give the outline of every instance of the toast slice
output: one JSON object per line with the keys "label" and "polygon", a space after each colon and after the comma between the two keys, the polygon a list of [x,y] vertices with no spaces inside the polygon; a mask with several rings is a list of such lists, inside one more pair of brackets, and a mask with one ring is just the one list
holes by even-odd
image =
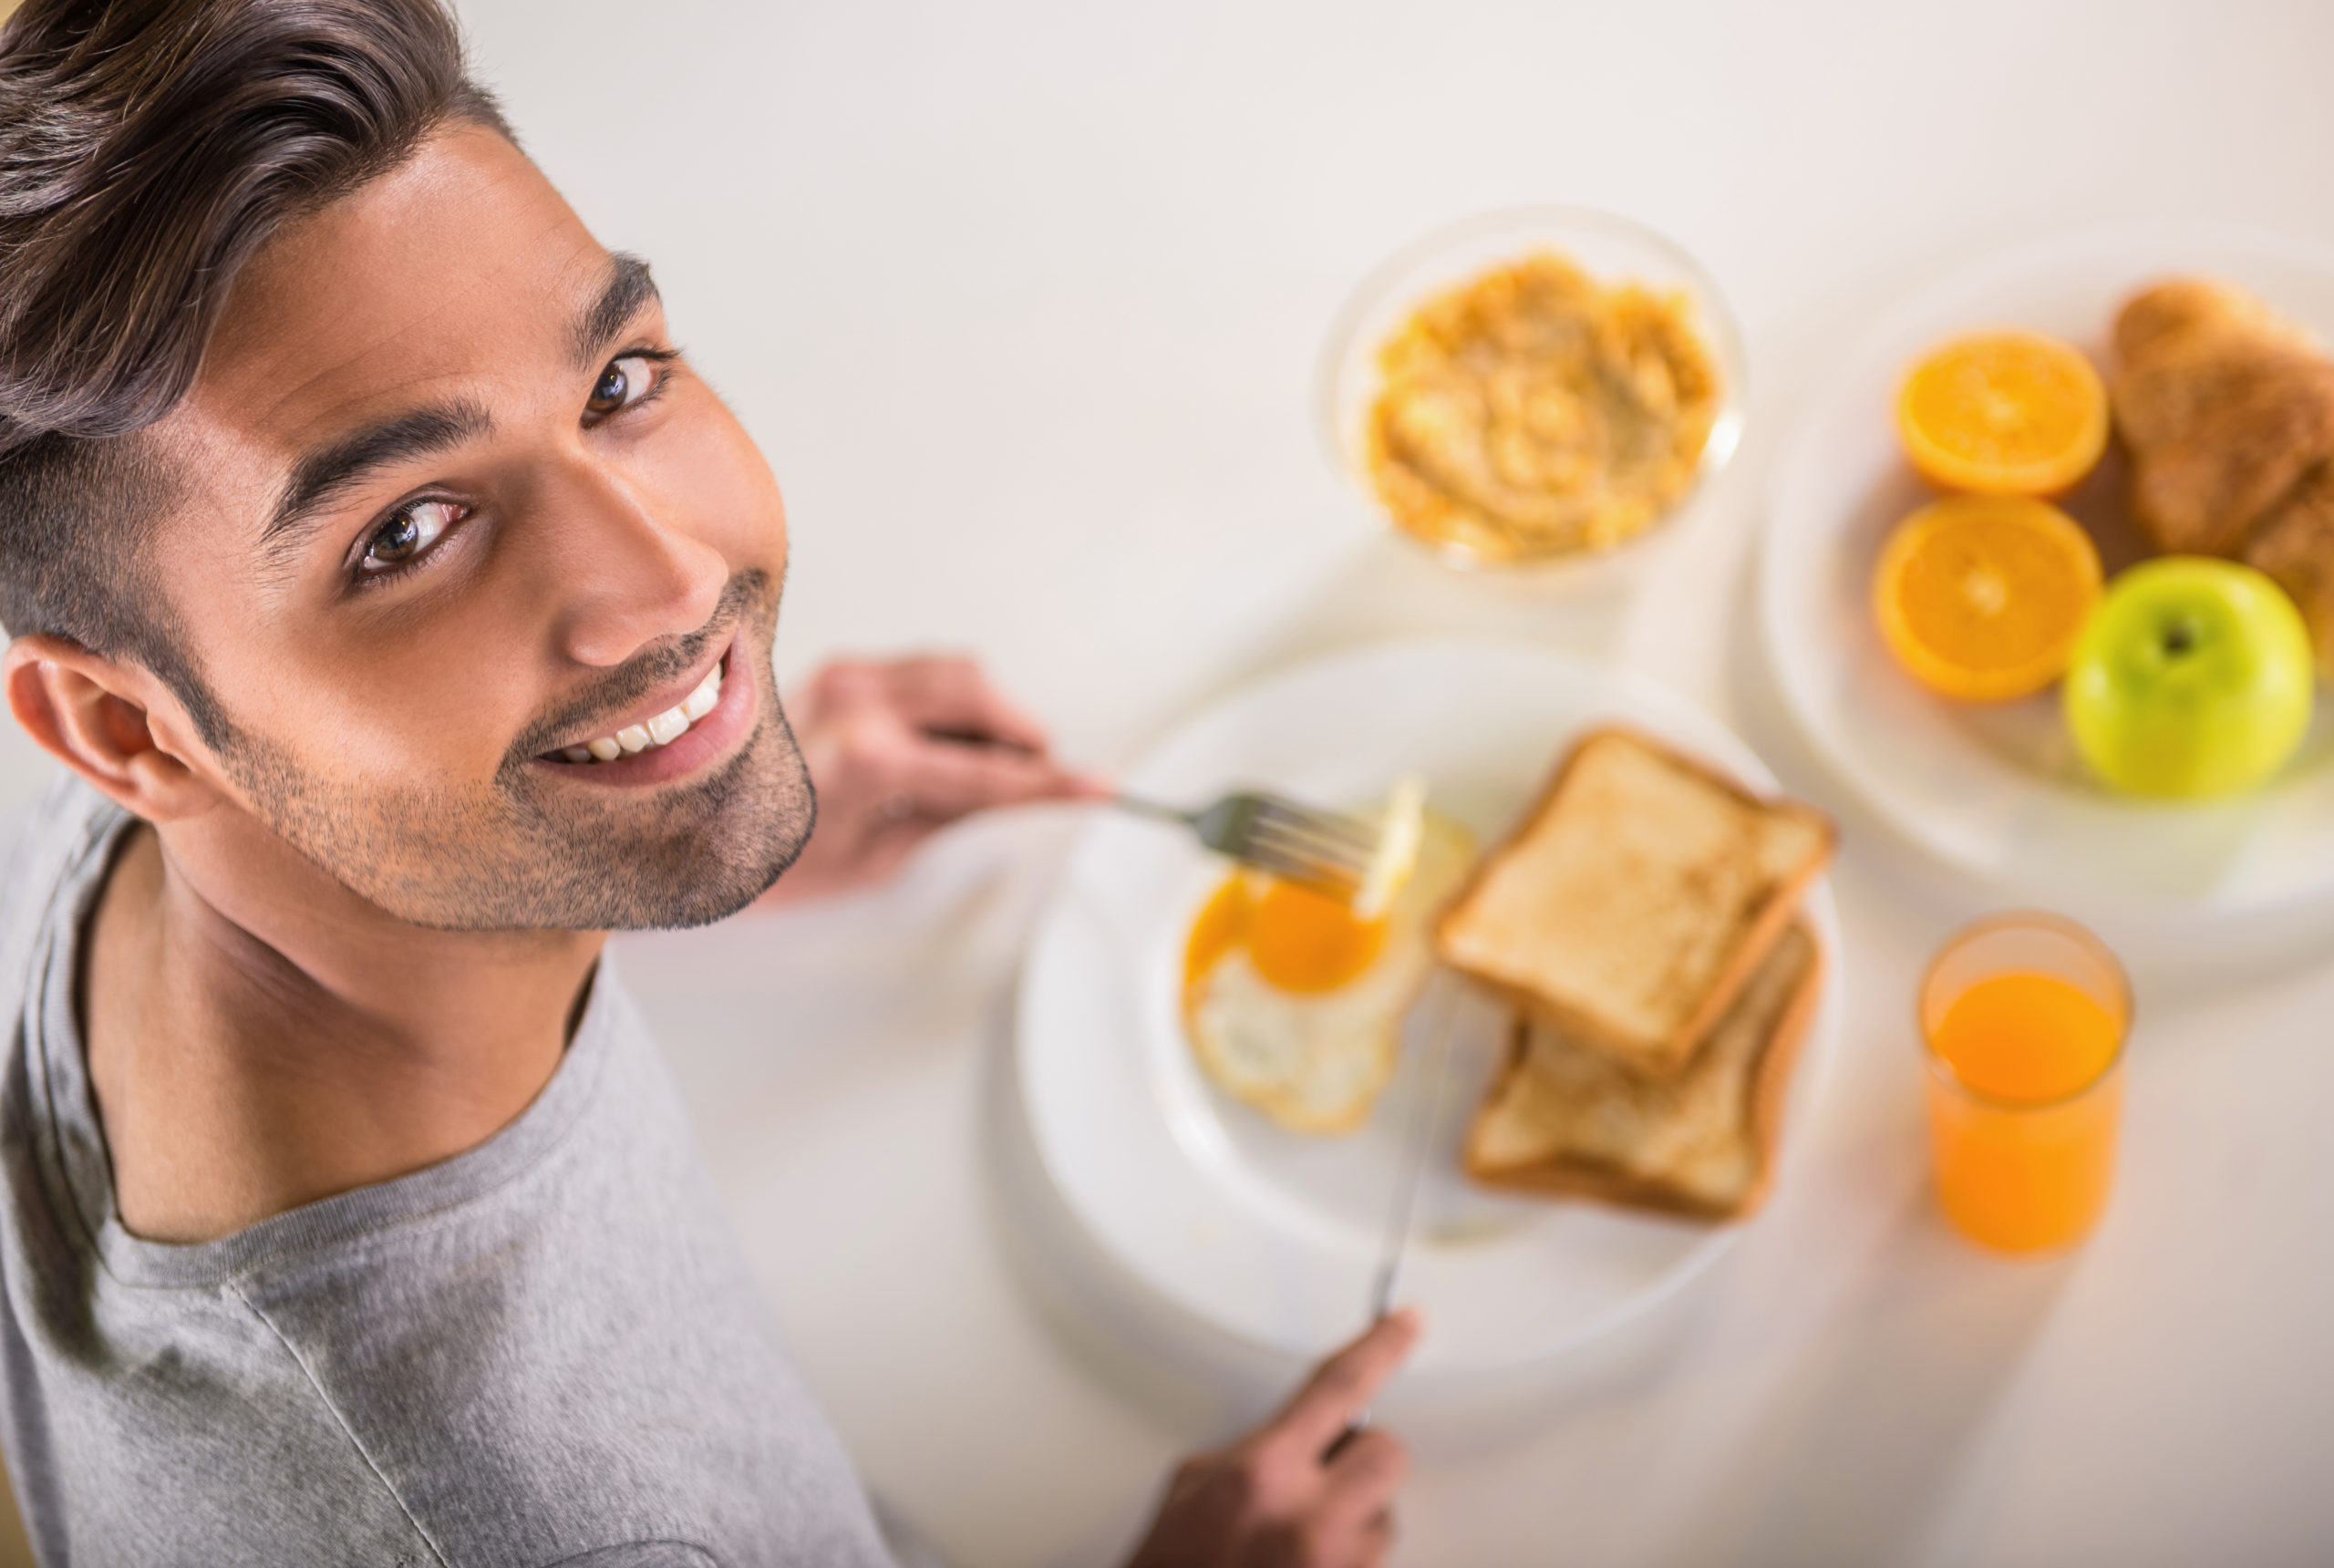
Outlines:
{"label": "toast slice", "polygon": [[1762,1202],[1772,1181],[1774,1154],[1792,1072],[1819,995],[1823,957],[1806,924],[1791,923],[1681,1073],[1667,1078],[1646,1078],[1544,1021],[1518,1016],[1508,1064],[1472,1124],[1464,1153],[1468,1171],[1487,1185],[1540,1193],[1572,1195],[1705,1218],[1746,1217]]}
{"label": "toast slice", "polygon": [[1606,728],[1582,739],[1513,836],[1486,859],[1436,923],[1436,951],[1445,963],[1640,1073],[1656,1077],[1678,1071],[1782,930],[1804,889],[1831,856],[1835,830],[1823,814],[1797,803],[1762,800],[1708,767],[1630,731]]}

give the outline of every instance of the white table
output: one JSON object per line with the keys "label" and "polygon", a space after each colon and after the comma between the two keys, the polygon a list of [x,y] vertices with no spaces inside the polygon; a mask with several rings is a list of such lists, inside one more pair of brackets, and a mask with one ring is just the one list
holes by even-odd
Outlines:
{"label": "white table", "polygon": [[[1303,655],[1410,630],[1482,629],[1600,654],[1648,670],[1729,718],[1799,790],[1842,811],[1850,1007],[1843,1058],[1792,1177],[1666,1358],[1543,1411],[1523,1429],[1430,1446],[1404,1504],[1400,1561],[1412,1563],[2284,1563],[2328,1557],[2334,1511],[2320,1457],[2334,1439],[2334,1161],[2321,1154],[2334,1082],[2334,965],[2201,988],[2143,984],[2117,1207],[2087,1249],[2057,1264],[2009,1265],[1963,1249],[1931,1217],[1908,1000],[1921,958],[1974,902],[1893,851],[1802,758],[1772,712],[1744,611],[1746,563],[1777,441],[1831,357],[1903,291],[1989,249],[2071,225],[2174,213],[2334,241],[2325,169],[2334,140],[2334,9],[2310,4],[1840,5],[841,5],[470,0],[477,51],[535,154],[607,241],[652,255],[684,341],[760,438],[789,491],[797,545],[780,657],[790,676],[831,652],[939,645],[976,650],[1085,759],[1120,763],[1206,695]],[[1075,821],[1040,812],[960,830],[882,892],[706,934],[625,940],[620,957],[664,1034],[794,1351],[875,1486],[966,1565],[1101,1563],[1121,1550],[1172,1455],[1219,1435],[1238,1410],[1078,1314],[1029,1254],[1009,1172],[1010,995],[1020,947]],[[1377,536],[1320,455],[1310,405],[1314,354],[1343,294],[1387,251],[1451,215],[1546,199],[1612,207],[1668,231],[1720,278],[1748,330],[1753,413],[1742,457],[1674,533],[1661,571],[1625,602],[1450,575]],[[18,793],[32,774],[13,735],[0,775]]]}

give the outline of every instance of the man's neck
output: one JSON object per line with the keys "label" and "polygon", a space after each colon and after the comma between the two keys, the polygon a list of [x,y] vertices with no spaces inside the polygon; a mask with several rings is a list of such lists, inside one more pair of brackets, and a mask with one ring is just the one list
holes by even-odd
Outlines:
{"label": "man's neck", "polygon": [[92,1083],[112,1157],[117,1202],[125,1226],[148,1239],[186,1243],[219,1238],[301,1204],[417,1171],[479,1145],[520,1115],[553,1076],[604,937],[596,933],[444,933],[408,925],[346,891],[260,825],[222,811],[169,831],[138,827],[118,858],[85,941],[80,1006]]}

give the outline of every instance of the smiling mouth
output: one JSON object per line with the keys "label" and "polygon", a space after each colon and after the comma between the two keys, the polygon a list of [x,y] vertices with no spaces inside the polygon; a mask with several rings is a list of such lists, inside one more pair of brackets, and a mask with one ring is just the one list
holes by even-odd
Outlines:
{"label": "smiling mouth", "polygon": [[680,702],[642,722],[630,725],[584,743],[567,746],[544,756],[547,760],[554,757],[572,764],[614,762],[623,757],[665,747],[677,739],[718,706],[727,656],[711,666],[700,683]]}

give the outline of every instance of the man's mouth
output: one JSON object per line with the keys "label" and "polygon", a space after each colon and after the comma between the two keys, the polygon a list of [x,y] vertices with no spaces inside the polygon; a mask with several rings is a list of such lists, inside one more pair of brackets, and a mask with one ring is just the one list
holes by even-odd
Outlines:
{"label": "man's mouth", "polygon": [[644,722],[632,724],[582,744],[566,746],[560,753],[565,761],[575,764],[614,762],[621,757],[663,747],[677,739],[718,705],[725,662],[717,661],[698,684],[682,701],[651,717]]}
{"label": "man's mouth", "polygon": [[735,748],[752,728],[758,705],[753,680],[736,661],[749,643],[742,624],[719,656],[685,692],[649,699],[661,705],[645,713],[636,712],[598,735],[564,743],[535,757],[534,765],[571,779],[605,784],[654,785],[689,776]]}

